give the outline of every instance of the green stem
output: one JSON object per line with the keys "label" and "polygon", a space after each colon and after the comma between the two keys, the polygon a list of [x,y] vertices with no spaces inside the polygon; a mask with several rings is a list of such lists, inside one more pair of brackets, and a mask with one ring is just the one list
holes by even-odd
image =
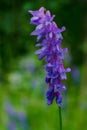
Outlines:
{"label": "green stem", "polygon": [[59,107],[59,118],[60,130],[62,130],[62,116],[61,111],[61,107]]}

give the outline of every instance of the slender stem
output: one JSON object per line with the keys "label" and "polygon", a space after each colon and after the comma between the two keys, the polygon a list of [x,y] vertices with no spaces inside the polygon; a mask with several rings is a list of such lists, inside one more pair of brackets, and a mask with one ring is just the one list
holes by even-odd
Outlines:
{"label": "slender stem", "polygon": [[61,111],[61,107],[59,107],[59,118],[60,130],[62,130],[62,116]]}

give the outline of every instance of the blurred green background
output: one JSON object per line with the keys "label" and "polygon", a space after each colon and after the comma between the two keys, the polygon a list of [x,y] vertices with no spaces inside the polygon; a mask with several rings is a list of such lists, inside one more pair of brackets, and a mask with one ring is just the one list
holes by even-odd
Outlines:
{"label": "blurred green background", "polygon": [[63,42],[62,47],[69,47],[69,54],[65,55],[65,67],[70,66],[72,70],[70,74],[67,75],[68,79],[64,82],[67,87],[67,91],[63,95],[62,117],[63,119],[63,130],[87,130],[87,114],[86,116],[87,110],[87,0],[11,0],[0,0],[0,130],[59,130],[59,125],[58,108],[55,102],[49,107],[46,103],[45,94],[48,87],[45,82],[45,72],[41,66],[46,63],[43,61],[38,61],[38,57],[34,55],[34,51],[36,50],[35,46],[36,42],[35,37],[31,37],[30,34],[34,29],[34,26],[30,25],[30,20],[31,16],[28,12],[28,10],[37,10],[41,7],[44,6],[46,9],[51,11],[51,13],[56,15],[55,20],[59,27],[66,26],[67,30],[63,34],[64,39]]}

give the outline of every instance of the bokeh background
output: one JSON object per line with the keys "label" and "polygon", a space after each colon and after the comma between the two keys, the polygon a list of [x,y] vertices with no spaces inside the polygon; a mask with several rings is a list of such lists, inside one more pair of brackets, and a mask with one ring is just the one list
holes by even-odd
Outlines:
{"label": "bokeh background", "polygon": [[46,103],[45,94],[48,87],[44,81],[45,77],[45,72],[41,66],[46,63],[43,61],[38,61],[38,57],[34,55],[34,51],[36,50],[35,46],[36,42],[35,37],[29,36],[35,27],[29,24],[31,16],[28,12],[28,10],[38,10],[42,6],[51,11],[51,13],[56,15],[55,20],[59,27],[66,26],[67,30],[63,34],[64,39],[63,42],[62,47],[69,47],[69,53],[65,57],[65,67],[69,66],[72,70],[70,74],[67,74],[68,79],[64,82],[67,87],[67,91],[63,95],[62,117],[63,119],[63,130],[87,130],[87,0],[0,0],[0,130],[59,130],[59,124],[58,107],[55,102],[49,107]]}

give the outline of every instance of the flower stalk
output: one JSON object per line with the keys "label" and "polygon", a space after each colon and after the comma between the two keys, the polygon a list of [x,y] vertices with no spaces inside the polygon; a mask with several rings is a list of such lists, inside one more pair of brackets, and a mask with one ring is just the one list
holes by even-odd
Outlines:
{"label": "flower stalk", "polygon": [[62,130],[62,118],[61,107],[59,107],[59,120],[60,130]]}

